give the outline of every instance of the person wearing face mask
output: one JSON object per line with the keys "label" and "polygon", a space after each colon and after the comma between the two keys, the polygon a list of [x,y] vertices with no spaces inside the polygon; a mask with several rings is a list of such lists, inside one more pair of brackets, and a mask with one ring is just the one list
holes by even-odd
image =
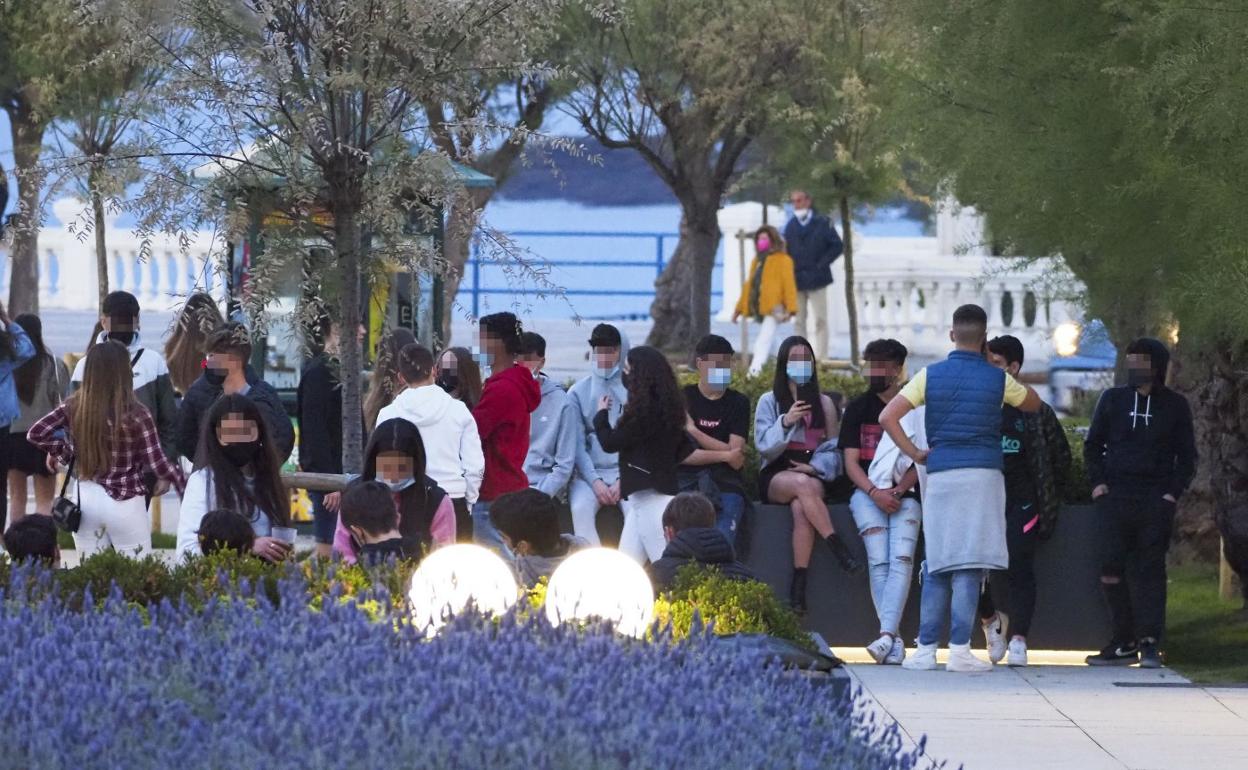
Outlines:
{"label": "person wearing face mask", "polygon": [[732,543],[736,542],[737,528],[748,504],[741,472],[745,462],[744,450],[749,433],[750,405],[748,397],[730,388],[734,350],[726,338],[710,334],[698,342],[695,351],[695,364],[699,377],[698,383],[684,387],[682,391],[687,413],[686,431],[702,451],[698,464],[689,458],[679,471],[680,489],[684,492],[703,492],[715,505],[717,513],[715,525]]}
{"label": "person wearing face mask", "polygon": [[[122,344],[129,352],[136,399],[146,408],[156,423],[161,446],[167,457],[176,461],[179,455],[179,446],[177,440],[177,398],[166,361],[158,351],[143,347],[140,337],[140,304],[135,296],[125,291],[116,291],[107,295],[102,304],[99,322],[102,330],[96,338],[97,342],[111,340]],[[85,366],[85,356],[77,364],[71,376],[71,390],[77,390],[83,381]]]}
{"label": "person wearing face mask", "polygon": [[179,515],[177,549],[184,558],[202,555],[199,533],[202,521],[209,512],[220,509],[234,511],[250,521],[255,537],[250,552],[272,563],[291,557],[291,545],[271,537],[273,527],[290,527],[289,497],[281,481],[280,466],[266,422],[258,404],[246,396],[236,393],[222,396],[208,410],[194,471],[187,482]]}
{"label": "person wearing face mask", "polygon": [[621,502],[619,459],[618,453],[603,451],[593,425],[602,396],[610,396],[611,402],[608,417],[613,426],[617,424],[628,400],[628,392],[623,383],[622,363],[631,351],[627,334],[611,325],[599,324],[592,331],[589,341],[591,357],[591,373],[576,383],[569,391],[569,400],[580,416],[575,473],[569,488],[569,500],[572,511],[574,533],[597,547],[601,542],[597,527],[597,515],[602,508],[617,505]]}
{"label": "person wearing face mask", "polygon": [[[398,513],[398,529],[401,540],[400,550],[408,558],[419,558],[426,550],[456,542],[456,517],[451,498],[427,473],[427,455],[421,432],[410,421],[395,418],[382,421],[371,435],[366,449],[364,470],[360,477],[364,481],[375,481],[385,486]],[[348,529],[347,522],[340,516],[334,539],[334,552],[350,563],[355,563],[368,543],[368,538],[360,539]]]}
{"label": "person wearing face mask", "polygon": [[1197,460],[1192,417],[1188,401],[1165,384],[1171,354],[1159,340],[1142,337],[1126,347],[1127,384],[1106,390],[1098,401],[1084,444],[1085,461],[1100,524],[1101,558],[1101,588],[1110,609],[1114,637],[1103,651],[1086,659],[1088,664],[1101,666],[1138,664],[1149,669],[1163,666],[1161,647],[1165,625],[1167,581],[1166,559],[1178,500],[1194,478]]}
{"label": "person wearing face mask", "polygon": [[756,233],[754,239],[756,256],[753,260],[733,316],[734,323],[743,316],[758,322],[760,326],[753,349],[749,373],[756,376],[770,357],[778,325],[791,319],[798,309],[798,295],[794,275],[794,260],[784,252],[784,244],[775,228],[764,224]]}
{"label": "person wearing face mask", "polygon": [[876,663],[898,665],[905,660],[905,646],[899,628],[909,594],[922,513],[917,489],[918,471],[912,464],[898,483],[878,487],[870,477],[871,466],[884,435],[878,416],[902,386],[902,374],[908,353],[907,348],[895,339],[879,339],[868,343],[863,352],[869,391],[851,400],[845,410],[840,429],[839,445],[844,454],[846,474],[855,486],[849,505],[866,548],[872,599],[878,616],[880,636],[866,648]]}
{"label": "person wearing face mask", "polygon": [[825,486],[839,475],[839,467],[817,461],[820,456],[836,455],[838,423],[833,401],[820,391],[814,353],[808,341],[800,337],[790,337],[782,343],[778,356],[772,391],[763,394],[756,408],[754,431],[756,445],[764,465],[759,478],[759,491],[765,502],[788,506],[793,518],[793,572],[789,602],[800,612],[806,612],[807,574],[816,535],[826,544],[842,569],[851,574],[858,574],[864,568],[836,533],[825,500]]}
{"label": "person wearing face mask", "polygon": [[808,339],[813,339],[817,360],[828,355],[828,321],[829,305],[828,288],[833,282],[831,266],[844,250],[844,244],[828,217],[815,212],[811,195],[807,191],[795,190],[789,195],[794,214],[784,228],[784,237],[793,260],[798,295],[796,333]]}
{"label": "person wearing face mask", "polygon": [[254,402],[262,414],[280,465],[290,456],[294,445],[294,428],[276,390],[258,376],[248,363],[252,352],[250,333],[242,323],[229,322],[210,333],[207,343],[208,356],[203,373],[187,392],[177,412],[176,433],[177,452],[199,463],[195,452],[202,446],[200,432],[203,416],[220,396],[237,394],[246,396]]}
{"label": "person wearing face mask", "polygon": [[482,391],[482,383],[481,370],[468,348],[454,347],[446,350],[438,357],[436,384],[453,398],[463,403],[469,410],[473,409],[480,400]]}

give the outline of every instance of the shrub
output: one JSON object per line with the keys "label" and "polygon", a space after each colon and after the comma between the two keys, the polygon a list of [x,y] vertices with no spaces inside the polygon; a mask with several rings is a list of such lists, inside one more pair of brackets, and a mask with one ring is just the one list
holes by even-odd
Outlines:
{"label": "shrub", "polygon": [[691,563],[680,570],[674,587],[657,600],[655,610],[659,627],[664,629],[670,624],[672,637],[683,640],[691,633],[695,612],[702,623],[709,623],[714,634],[727,635],[740,633],[767,634],[790,641],[813,652],[817,649],[792,610],[777,599],[768,585],[757,581],[741,581],[728,579],[714,569]]}
{"label": "shrub", "polygon": [[1083,426],[1069,421],[1063,421],[1063,425],[1071,451],[1072,461],[1068,482],[1062,490],[1063,501],[1068,504],[1089,504],[1091,499],[1091,486],[1088,478],[1083,449],[1084,439]]}

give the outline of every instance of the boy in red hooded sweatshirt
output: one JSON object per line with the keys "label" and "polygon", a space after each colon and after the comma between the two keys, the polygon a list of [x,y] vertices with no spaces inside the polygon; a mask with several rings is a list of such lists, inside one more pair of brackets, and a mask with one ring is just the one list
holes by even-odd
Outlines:
{"label": "boy in red hooded sweatshirt", "polygon": [[490,521],[489,512],[492,502],[502,495],[528,488],[529,484],[524,468],[530,440],[530,415],[541,403],[540,385],[530,370],[516,361],[522,349],[522,325],[514,314],[506,312],[483,316],[479,321],[478,361],[484,370],[491,373],[485,383],[480,401],[473,411],[485,455],[485,471],[479,498],[473,508],[474,540],[501,553],[506,550],[501,537]]}

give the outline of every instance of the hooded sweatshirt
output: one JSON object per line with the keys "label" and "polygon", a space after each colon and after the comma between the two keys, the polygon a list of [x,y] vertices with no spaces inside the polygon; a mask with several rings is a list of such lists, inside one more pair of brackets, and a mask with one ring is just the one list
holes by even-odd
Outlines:
{"label": "hooded sweatshirt", "polygon": [[540,404],[541,392],[537,382],[528,368],[517,364],[496,373],[485,382],[481,399],[473,411],[485,456],[485,470],[479,501],[490,502],[503,494],[528,488],[529,483],[523,467],[528,451],[530,436],[530,415]]}
{"label": "hooded sweatshirt", "polygon": [[1164,345],[1156,340],[1146,339],[1153,370],[1152,390],[1146,395],[1130,384],[1105,390],[1098,402],[1085,442],[1085,462],[1092,487],[1106,484],[1112,493],[1129,495],[1170,494],[1177,500],[1190,483],[1195,473],[1197,455],[1190,407],[1184,397],[1164,386],[1170,355]]}
{"label": "hooded sweatshirt", "polygon": [[630,350],[629,338],[620,330],[621,343],[619,364],[605,376],[593,369],[589,375],[575,384],[569,392],[569,399],[580,418],[576,463],[577,477],[590,485],[598,478],[608,484],[614,484],[619,478],[619,457],[617,453],[608,453],[603,450],[594,430],[594,419],[598,411],[598,404],[602,395],[611,395],[613,403],[608,415],[612,428],[616,425],[627,401],[627,391],[622,382],[622,365]]}
{"label": "hooded sweatshirt", "polygon": [[[139,334],[135,333],[127,348],[132,361],[133,385],[136,399],[148,410],[157,426],[161,446],[167,457],[175,461],[179,455],[177,426],[178,406],[166,363],[160,352],[144,348]],[[75,391],[81,386],[85,370],[86,360],[85,356],[77,362],[71,378],[71,389]],[[108,339],[108,332],[101,332],[96,339],[98,345]],[[194,447],[188,452],[181,452],[193,460]]]}
{"label": "hooded sweatshirt", "polygon": [[562,388],[542,373],[538,378],[541,394],[541,403],[531,416],[530,442],[524,468],[530,484],[540,491],[553,497],[565,490],[575,469],[579,440],[579,424],[576,408]]}
{"label": "hooded sweatshirt", "polygon": [[426,474],[453,499],[465,499],[470,506],[477,501],[485,471],[485,461],[476,421],[463,402],[453,398],[436,384],[406,389],[399,393],[392,404],[382,409],[378,416],[378,425],[395,418],[403,419],[416,426],[421,435],[426,451]]}
{"label": "hooded sweatshirt", "polygon": [[752,580],[754,576],[747,567],[738,562],[732,545],[721,530],[712,528],[690,528],[681,531],[668,543],[660,559],[651,566],[650,570],[656,593],[669,589],[674,583],[681,568],[691,563],[717,568],[724,576],[734,580]]}

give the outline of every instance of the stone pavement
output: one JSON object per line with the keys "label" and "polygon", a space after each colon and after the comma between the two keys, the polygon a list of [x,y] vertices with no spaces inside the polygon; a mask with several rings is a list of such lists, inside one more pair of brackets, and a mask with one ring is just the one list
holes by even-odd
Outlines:
{"label": "stone pavement", "polygon": [[933,767],[943,759],[952,769],[961,765],[970,770],[1037,770],[1051,768],[1087,770],[1166,770],[1248,768],[1248,688],[1203,688],[1170,670],[1148,671],[1135,668],[1099,669],[1080,665],[1082,654],[1054,653],[1037,656],[1049,664],[1014,670],[1001,666],[986,674],[952,674],[944,671],[912,672],[891,666],[853,664],[849,670],[869,701],[868,710],[883,720],[896,720],[911,745],[925,736]]}

